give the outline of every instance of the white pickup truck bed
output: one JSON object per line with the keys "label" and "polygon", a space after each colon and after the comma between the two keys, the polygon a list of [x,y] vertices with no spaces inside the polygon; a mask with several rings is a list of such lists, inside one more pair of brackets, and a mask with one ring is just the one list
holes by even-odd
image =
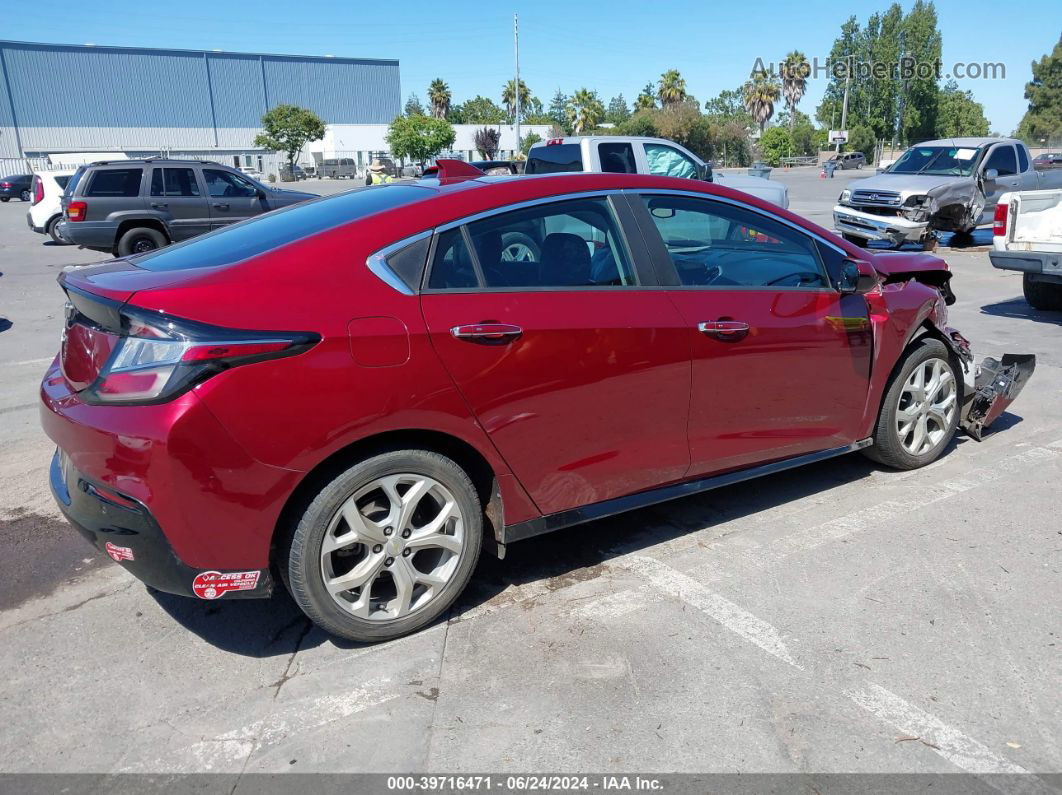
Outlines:
{"label": "white pickup truck bed", "polygon": [[1008,192],[1001,196],[997,205],[991,261],[995,268],[1023,272],[1023,289],[1026,299],[1034,308],[1062,310],[1062,189]]}

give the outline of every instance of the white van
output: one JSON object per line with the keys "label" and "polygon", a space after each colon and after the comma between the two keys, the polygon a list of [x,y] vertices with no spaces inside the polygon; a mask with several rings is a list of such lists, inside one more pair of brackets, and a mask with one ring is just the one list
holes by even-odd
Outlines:
{"label": "white van", "polygon": [[36,232],[49,235],[56,244],[65,245],[69,243],[59,233],[57,225],[62,219],[61,197],[70,178],[76,172],[73,170],[37,171],[33,177],[31,192],[31,207],[27,213],[27,221],[30,228]]}

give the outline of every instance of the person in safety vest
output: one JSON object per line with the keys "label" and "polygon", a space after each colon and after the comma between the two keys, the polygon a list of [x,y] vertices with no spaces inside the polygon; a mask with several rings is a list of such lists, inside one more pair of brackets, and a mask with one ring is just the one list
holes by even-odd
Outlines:
{"label": "person in safety vest", "polygon": [[392,177],[387,172],[386,166],[378,159],[374,159],[369,167],[369,184],[374,185],[388,184],[394,181]]}

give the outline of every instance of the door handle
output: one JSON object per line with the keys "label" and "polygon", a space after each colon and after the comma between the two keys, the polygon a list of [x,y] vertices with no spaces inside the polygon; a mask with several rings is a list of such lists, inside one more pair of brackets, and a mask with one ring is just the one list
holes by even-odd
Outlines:
{"label": "door handle", "polygon": [[229,208],[229,203],[212,203],[212,207],[217,209],[228,210]]}
{"label": "door handle", "polygon": [[750,328],[748,324],[740,321],[726,320],[718,320],[720,321],[702,322],[698,324],[698,330],[702,333],[723,341],[736,341],[745,337],[748,333]]}
{"label": "door handle", "polygon": [[499,323],[462,324],[451,328],[450,332],[453,338],[483,343],[506,343],[514,340],[524,332],[521,327],[515,325]]}
{"label": "door handle", "polygon": [[168,208],[168,204],[159,202],[152,202],[150,206],[157,209]]}

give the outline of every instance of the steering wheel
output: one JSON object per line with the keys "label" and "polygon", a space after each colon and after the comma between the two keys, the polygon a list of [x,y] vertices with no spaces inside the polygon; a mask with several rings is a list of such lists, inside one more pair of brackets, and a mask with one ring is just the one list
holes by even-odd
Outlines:
{"label": "steering wheel", "polygon": [[767,282],[767,286],[777,285],[784,281],[795,277],[798,282],[794,285],[787,286],[795,286],[799,287],[808,284],[817,284],[822,282],[822,275],[816,272],[798,271],[799,272],[788,273]]}

